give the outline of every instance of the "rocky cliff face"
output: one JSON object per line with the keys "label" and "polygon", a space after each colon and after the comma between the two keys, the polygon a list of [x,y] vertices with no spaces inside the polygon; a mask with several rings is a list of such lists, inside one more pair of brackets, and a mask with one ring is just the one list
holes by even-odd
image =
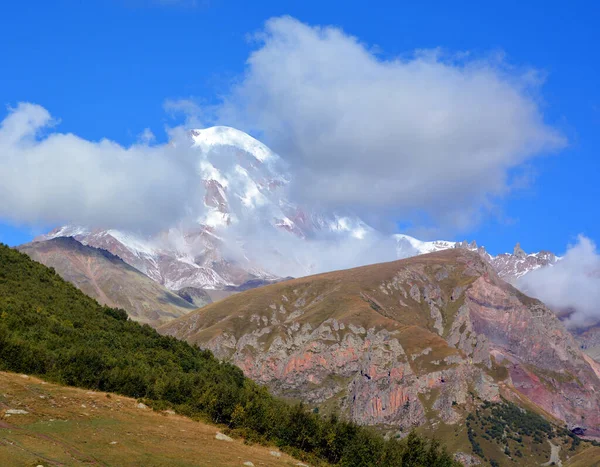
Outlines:
{"label": "rocky cliff face", "polygon": [[546,251],[541,251],[536,253],[528,254],[521,248],[518,242],[512,254],[508,253],[503,253],[496,256],[491,256],[487,258],[501,278],[513,283],[518,279],[532,271],[540,268],[553,265],[558,259],[553,253]]}
{"label": "rocky cliff face", "polygon": [[528,401],[571,426],[583,427],[589,433],[600,433],[600,397],[595,393],[600,384],[597,372],[554,314],[537,301],[525,296],[500,279],[490,264],[468,249],[455,248],[405,260],[297,279],[246,292],[208,306],[163,326],[160,331],[198,344],[239,365],[248,376],[269,386],[277,393],[326,408],[337,405],[356,422],[404,429],[432,422],[454,424],[463,419],[466,409],[481,400],[498,400],[500,395]]}
{"label": "rocky cliff face", "polygon": [[486,336],[489,341],[490,353],[495,357],[495,361],[508,369],[508,384],[544,410],[567,423],[571,427],[582,426],[590,433],[600,434],[599,399],[595,392],[599,382],[597,369],[581,351],[578,344],[554,314],[542,304],[499,284],[490,283],[480,276],[467,291],[471,320],[475,333]]}

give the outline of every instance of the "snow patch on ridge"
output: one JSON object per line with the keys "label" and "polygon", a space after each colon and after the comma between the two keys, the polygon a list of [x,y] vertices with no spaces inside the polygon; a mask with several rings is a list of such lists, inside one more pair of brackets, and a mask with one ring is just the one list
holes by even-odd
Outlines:
{"label": "snow patch on ridge", "polygon": [[79,226],[66,225],[58,228],[43,236],[45,239],[49,239],[61,237],[74,237],[86,235],[90,233],[89,229]]}
{"label": "snow patch on ridge", "polygon": [[214,180],[224,187],[227,187],[229,182],[211,163],[205,160],[201,160],[199,164],[200,174],[204,180]]}
{"label": "snow patch on ridge", "polygon": [[397,253],[399,258],[407,257],[435,252],[452,248],[455,248],[456,242],[445,241],[441,240],[431,241],[422,241],[410,236],[403,234],[396,234],[393,236],[397,242]]}
{"label": "snow patch on ridge", "polygon": [[157,249],[149,242],[144,240],[138,236],[117,230],[112,229],[106,231],[104,235],[109,235],[111,236],[122,244],[129,250],[138,254],[138,256],[142,254],[153,256],[157,254]]}
{"label": "snow patch on ridge", "polygon": [[231,219],[229,214],[220,212],[217,210],[211,210],[203,217],[199,219],[199,222],[213,228],[223,228],[230,224]]}

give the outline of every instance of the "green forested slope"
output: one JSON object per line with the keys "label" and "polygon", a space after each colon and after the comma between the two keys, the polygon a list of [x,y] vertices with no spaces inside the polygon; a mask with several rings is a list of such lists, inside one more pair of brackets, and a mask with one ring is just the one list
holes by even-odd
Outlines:
{"label": "green forested slope", "polygon": [[435,443],[431,443],[413,434],[405,441],[384,441],[382,437],[369,430],[331,417],[324,419],[300,406],[292,406],[274,398],[263,388],[244,377],[240,369],[230,364],[219,362],[211,353],[170,337],[161,336],[151,328],[128,320],[125,311],[102,306],[59,277],[53,270],[33,261],[25,255],[0,243],[0,370],[35,374],[58,383],[119,393],[128,396],[147,399],[157,406],[171,406],[181,413],[225,424],[251,440],[274,442],[297,456],[334,464],[363,466],[430,465],[434,466],[455,465],[454,461]]}

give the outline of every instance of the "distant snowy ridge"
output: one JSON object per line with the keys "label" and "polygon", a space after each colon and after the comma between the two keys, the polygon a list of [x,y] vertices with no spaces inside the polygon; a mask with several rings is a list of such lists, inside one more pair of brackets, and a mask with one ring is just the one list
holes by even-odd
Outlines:
{"label": "distant snowy ridge", "polygon": [[409,257],[421,254],[425,254],[448,249],[456,247],[456,242],[446,241],[441,240],[435,241],[422,241],[410,236],[403,234],[396,234],[392,236],[396,239],[397,245],[397,253],[399,258]]}
{"label": "distant snowy ridge", "polygon": [[398,258],[404,258],[443,250],[453,248],[462,248],[477,252],[487,261],[491,264],[501,277],[510,282],[514,282],[519,278],[532,271],[552,264],[561,259],[549,251],[544,251],[528,254],[521,248],[518,242],[514,248],[513,253],[503,253],[496,256],[491,255],[481,246],[477,246],[475,241],[468,243],[466,241],[460,242],[442,241],[444,240],[432,241],[421,241],[413,237],[402,234],[393,235],[397,242],[397,254]]}

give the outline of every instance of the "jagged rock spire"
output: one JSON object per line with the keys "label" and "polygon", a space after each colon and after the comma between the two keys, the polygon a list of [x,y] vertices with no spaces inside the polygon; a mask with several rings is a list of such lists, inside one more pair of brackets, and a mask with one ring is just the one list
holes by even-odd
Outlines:
{"label": "jagged rock spire", "polygon": [[522,249],[519,242],[517,242],[515,246],[512,254],[518,257],[523,257],[527,256],[526,252]]}

